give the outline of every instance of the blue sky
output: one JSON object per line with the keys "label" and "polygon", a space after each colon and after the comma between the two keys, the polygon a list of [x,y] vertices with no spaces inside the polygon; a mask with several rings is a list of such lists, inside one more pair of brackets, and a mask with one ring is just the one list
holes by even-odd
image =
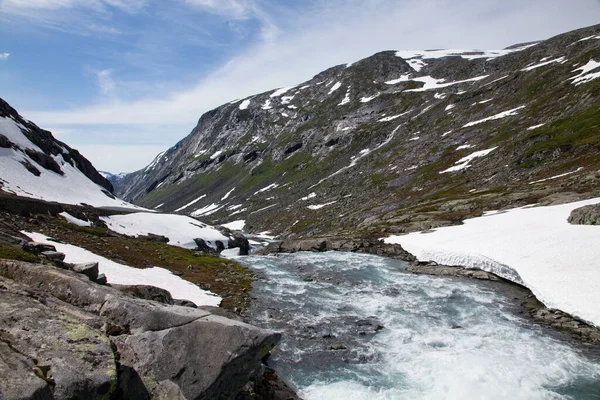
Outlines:
{"label": "blue sky", "polygon": [[566,31],[600,22],[600,3],[596,0],[505,0],[501,1],[483,0],[181,0],[0,0],[0,95],[25,116],[84,154],[100,169],[112,172],[133,171],[147,165],[158,152],[170,147],[192,130],[201,114],[225,102],[274,88],[296,84],[333,65],[355,61],[382,50],[444,48],[495,49],[519,43],[547,38]]}

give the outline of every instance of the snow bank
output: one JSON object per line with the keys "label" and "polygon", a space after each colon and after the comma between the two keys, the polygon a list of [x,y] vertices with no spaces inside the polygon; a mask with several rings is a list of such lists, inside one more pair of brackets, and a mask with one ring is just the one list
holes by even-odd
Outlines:
{"label": "snow bank", "polygon": [[414,233],[403,236],[392,236],[385,239],[386,243],[398,243],[420,260],[429,260],[448,265],[460,265],[470,268],[479,268],[527,286],[547,307],[561,310],[600,327],[600,226],[569,225],[567,218],[572,210],[586,205],[600,203],[600,197],[589,200],[555,206],[519,208],[496,214],[465,220],[464,225],[440,228],[430,233]]}
{"label": "snow bank", "polygon": [[146,235],[149,233],[166,236],[170,239],[169,244],[185,248],[192,249],[196,247],[193,238],[201,238],[209,243],[213,243],[218,240],[227,242],[228,238],[212,227],[187,216],[171,214],[149,213],[134,213],[126,215],[116,215],[108,217],[100,217],[107,224],[108,228],[118,233],[131,236]]}
{"label": "snow bank", "polygon": [[63,213],[59,213],[59,215],[65,218],[68,223],[70,223],[83,227],[89,227],[93,224],[89,221],[85,221],[77,218],[73,216],[66,212],[61,212]]}
{"label": "snow bank", "polygon": [[222,298],[208,291],[202,290],[196,285],[182,279],[166,269],[158,267],[139,269],[117,263],[82,248],[73,245],[58,243],[51,241],[44,235],[37,233],[22,232],[34,241],[54,245],[58,251],[66,255],[65,261],[71,263],[77,263],[98,262],[100,272],[105,274],[108,282],[113,284],[134,285],[149,285],[168,290],[174,299],[185,299],[193,302],[198,306],[208,305],[209,306],[219,306]]}

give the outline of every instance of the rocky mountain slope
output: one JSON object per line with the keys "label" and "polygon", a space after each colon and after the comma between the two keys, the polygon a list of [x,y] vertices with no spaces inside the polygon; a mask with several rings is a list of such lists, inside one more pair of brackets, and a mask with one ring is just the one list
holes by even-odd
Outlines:
{"label": "rocky mountain slope", "polygon": [[466,217],[481,214],[483,210],[540,202],[548,203],[600,194],[600,112],[600,25],[566,33],[541,42],[515,46],[497,51],[434,50],[414,52],[386,51],[352,64],[333,67],[294,87],[265,92],[221,106],[204,114],[192,132],[145,168],[116,181],[116,192],[127,200],[143,206],[195,215],[212,224],[244,219],[247,230],[257,232],[269,229],[283,237],[373,234],[407,231],[457,223]]}
{"label": "rocky mountain slope", "polygon": [[70,204],[78,204],[82,203],[98,206],[123,207],[132,207],[132,205],[117,199],[113,194],[113,185],[94,168],[92,164],[76,150],[54,138],[50,132],[40,128],[32,122],[25,119],[4,100],[0,98],[0,191],[7,193],[27,197]]}

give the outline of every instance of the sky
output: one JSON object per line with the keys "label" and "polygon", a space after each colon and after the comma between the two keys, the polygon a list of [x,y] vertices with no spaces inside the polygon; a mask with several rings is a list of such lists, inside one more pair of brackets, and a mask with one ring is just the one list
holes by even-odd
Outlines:
{"label": "sky", "polygon": [[25,117],[51,132],[60,140],[81,151],[98,169],[114,173],[135,171],[150,163],[158,153],[170,147],[190,133],[203,113],[227,102],[277,88],[298,84],[332,66],[355,61],[383,50],[414,50],[438,48],[499,49],[515,44],[545,39],[564,32],[600,23],[600,0],[198,0],[0,0],[0,97],[7,101]]}

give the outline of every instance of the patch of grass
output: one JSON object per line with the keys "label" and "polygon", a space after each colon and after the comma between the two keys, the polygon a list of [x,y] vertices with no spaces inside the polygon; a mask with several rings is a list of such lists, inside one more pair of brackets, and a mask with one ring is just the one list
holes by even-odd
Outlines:
{"label": "patch of grass", "polygon": [[26,252],[20,249],[7,246],[0,245],[0,258],[5,259],[15,260],[29,262],[33,263],[37,263],[41,262],[41,258],[34,254]]}
{"label": "patch of grass", "polygon": [[598,106],[594,106],[581,113],[558,120],[553,123],[534,130],[525,138],[519,146],[530,144],[523,153],[521,157],[521,167],[525,167],[538,163],[532,159],[535,154],[550,152],[559,149],[563,152],[568,152],[578,147],[589,145],[600,148],[600,114]]}

